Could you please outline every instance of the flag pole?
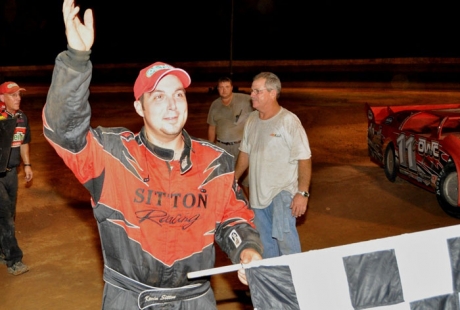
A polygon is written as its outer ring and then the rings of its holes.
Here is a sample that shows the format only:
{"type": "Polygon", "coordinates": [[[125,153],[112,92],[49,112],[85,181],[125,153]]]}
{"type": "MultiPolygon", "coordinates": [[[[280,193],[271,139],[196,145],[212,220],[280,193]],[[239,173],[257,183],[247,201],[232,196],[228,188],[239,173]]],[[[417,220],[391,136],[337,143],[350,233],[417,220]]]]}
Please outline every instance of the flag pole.
{"type": "Polygon", "coordinates": [[[267,263],[262,260],[258,260],[260,261],[253,261],[247,264],[236,264],[220,267],[191,272],[187,273],[187,276],[189,279],[201,277],[213,275],[225,273],[236,271],[242,268],[245,269],[262,266],[263,265],[267,263]]]}

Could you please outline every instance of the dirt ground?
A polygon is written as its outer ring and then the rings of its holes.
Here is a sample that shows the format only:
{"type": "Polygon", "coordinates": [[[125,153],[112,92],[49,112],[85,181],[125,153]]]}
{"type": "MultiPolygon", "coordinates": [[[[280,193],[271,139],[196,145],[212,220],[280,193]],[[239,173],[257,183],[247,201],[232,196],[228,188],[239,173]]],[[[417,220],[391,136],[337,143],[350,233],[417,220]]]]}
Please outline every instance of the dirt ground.
{"type": "MultiPolygon", "coordinates": [[[[370,162],[367,153],[367,123],[364,104],[388,105],[460,102],[460,88],[456,85],[434,85],[414,84],[399,80],[394,83],[294,83],[284,86],[279,103],[298,115],[307,131],[313,154],[313,173],[308,213],[297,223],[303,251],[315,250],[368,240],[460,224],[459,220],[449,217],[438,206],[435,195],[401,180],[391,183],[385,177],[383,169],[370,162]]],[[[16,224],[18,241],[24,252],[24,262],[30,266],[30,272],[19,276],[8,275],[5,266],[0,266],[0,309],[10,310],[55,309],[100,309],[103,285],[102,276],[102,259],[98,233],[89,202],[89,195],[46,142],[42,134],[41,109],[46,99],[47,86],[34,84],[23,85],[28,89],[21,105],[31,121],[33,138],[31,154],[34,176],[32,184],[26,185],[21,168],[19,197],[16,224]]],[[[93,111],[93,125],[124,126],[137,131],[143,122],[133,110],[132,85],[117,85],[113,87],[93,85],[90,99],[93,111]]],[[[245,294],[246,287],[237,280],[236,273],[211,276],[219,310],[252,309],[251,301],[245,294]]],[[[196,83],[188,90],[189,118],[186,128],[193,136],[206,138],[206,116],[210,104],[217,96],[207,92],[212,83],[196,83]]],[[[218,250],[217,266],[227,265],[230,261],[218,250]]],[[[249,91],[249,82],[239,87],[241,91],[249,91]]]]}

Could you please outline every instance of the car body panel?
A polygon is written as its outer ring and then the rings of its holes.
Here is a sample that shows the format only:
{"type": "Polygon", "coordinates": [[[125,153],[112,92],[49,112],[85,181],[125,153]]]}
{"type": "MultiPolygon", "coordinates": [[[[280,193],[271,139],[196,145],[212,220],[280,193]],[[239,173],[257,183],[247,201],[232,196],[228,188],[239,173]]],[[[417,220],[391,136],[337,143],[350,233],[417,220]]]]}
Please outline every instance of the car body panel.
{"type": "MultiPolygon", "coordinates": [[[[368,119],[368,150],[371,161],[384,168],[385,151],[389,143],[393,144],[396,160],[398,167],[397,176],[431,192],[436,192],[436,182],[447,163],[453,161],[458,171],[460,160],[460,104],[419,105],[403,106],[370,106],[366,103],[366,111],[368,119]]],[[[458,197],[456,206],[460,206],[459,201],[458,197]]]]}

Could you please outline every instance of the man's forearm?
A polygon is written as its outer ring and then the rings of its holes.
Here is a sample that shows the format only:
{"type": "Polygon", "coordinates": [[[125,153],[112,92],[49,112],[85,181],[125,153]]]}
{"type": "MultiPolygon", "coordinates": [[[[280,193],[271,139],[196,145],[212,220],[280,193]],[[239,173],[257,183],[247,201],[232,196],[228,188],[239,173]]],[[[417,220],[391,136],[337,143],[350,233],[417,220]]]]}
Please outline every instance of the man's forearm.
{"type": "Polygon", "coordinates": [[[298,160],[298,190],[301,191],[309,191],[310,184],[311,180],[312,168],[311,157],[310,159],[304,160],[298,160]]]}
{"type": "Polygon", "coordinates": [[[30,164],[29,151],[29,144],[22,144],[20,147],[20,152],[22,160],[24,164],[30,164]]]}
{"type": "Polygon", "coordinates": [[[237,181],[248,167],[249,165],[249,158],[247,153],[243,152],[240,151],[238,157],[235,168],[235,178],[237,181]]]}
{"type": "Polygon", "coordinates": [[[216,133],[215,126],[213,126],[209,125],[208,128],[208,140],[213,143],[217,142],[216,141],[216,133]]]}
{"type": "Polygon", "coordinates": [[[88,57],[80,57],[74,53],[61,52],[57,57],[55,66],[53,72],[52,82],[48,91],[46,103],[43,109],[43,114],[44,133],[45,137],[64,148],[73,152],[79,152],[86,144],[86,136],[90,127],[91,110],[88,99],[90,93],[89,89],[92,73],[92,66],[89,60],[89,52],[79,52],[86,53],[88,57]],[[68,63],[74,64],[78,62],[81,66],[69,67],[68,63]],[[77,71],[83,68],[87,69],[83,72],[77,71]]]}

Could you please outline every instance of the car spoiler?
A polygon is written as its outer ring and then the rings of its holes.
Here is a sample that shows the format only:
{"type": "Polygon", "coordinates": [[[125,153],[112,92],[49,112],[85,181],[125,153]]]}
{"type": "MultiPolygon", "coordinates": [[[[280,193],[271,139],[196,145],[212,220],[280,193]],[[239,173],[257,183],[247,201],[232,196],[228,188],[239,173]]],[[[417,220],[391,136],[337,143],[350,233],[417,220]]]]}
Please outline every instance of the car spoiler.
{"type": "Polygon", "coordinates": [[[368,121],[371,122],[379,123],[391,114],[393,114],[402,111],[408,111],[413,110],[417,111],[436,110],[460,110],[460,103],[452,104],[438,104],[416,105],[410,105],[378,106],[370,106],[367,102],[365,105],[366,112],[368,116],[368,121]]]}

